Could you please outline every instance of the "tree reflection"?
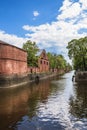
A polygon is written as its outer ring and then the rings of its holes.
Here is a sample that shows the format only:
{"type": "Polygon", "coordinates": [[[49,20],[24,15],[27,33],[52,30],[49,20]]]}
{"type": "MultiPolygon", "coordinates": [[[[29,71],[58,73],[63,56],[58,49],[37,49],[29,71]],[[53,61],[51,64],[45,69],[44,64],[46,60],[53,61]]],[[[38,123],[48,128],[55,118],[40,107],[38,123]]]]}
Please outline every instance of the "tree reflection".
{"type": "Polygon", "coordinates": [[[72,97],[71,99],[70,97],[70,113],[77,118],[87,118],[87,84],[86,84],[81,83],[76,86],[78,87],[75,87],[76,95],[76,99],[72,97]]]}

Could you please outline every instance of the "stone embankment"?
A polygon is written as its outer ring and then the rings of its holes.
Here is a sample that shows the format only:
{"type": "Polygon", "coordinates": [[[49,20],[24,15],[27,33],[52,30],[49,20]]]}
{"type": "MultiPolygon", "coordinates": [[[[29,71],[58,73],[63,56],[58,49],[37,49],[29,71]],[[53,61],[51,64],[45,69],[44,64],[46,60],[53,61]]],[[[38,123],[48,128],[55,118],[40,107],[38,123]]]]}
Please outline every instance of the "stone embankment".
{"type": "Polygon", "coordinates": [[[75,77],[75,81],[78,82],[87,82],[87,71],[78,71],[77,73],[76,71],[75,77]]]}
{"type": "Polygon", "coordinates": [[[18,75],[14,74],[16,75],[7,75],[9,76],[4,75],[0,75],[0,88],[6,88],[15,87],[30,83],[31,82],[38,82],[40,80],[49,78],[53,77],[58,76],[65,73],[66,72],[62,71],[59,73],[54,73],[50,72],[48,73],[44,73],[30,74],[18,75]]]}

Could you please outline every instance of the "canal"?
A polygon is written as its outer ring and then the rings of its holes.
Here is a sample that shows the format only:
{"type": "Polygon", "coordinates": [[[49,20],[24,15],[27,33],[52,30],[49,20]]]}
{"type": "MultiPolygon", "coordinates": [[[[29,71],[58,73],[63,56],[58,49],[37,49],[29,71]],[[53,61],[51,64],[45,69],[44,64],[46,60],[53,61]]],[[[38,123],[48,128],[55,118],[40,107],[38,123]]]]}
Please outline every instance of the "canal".
{"type": "Polygon", "coordinates": [[[38,83],[32,83],[28,85],[16,88],[4,89],[0,89],[0,130],[49,130],[87,130],[87,84],[78,84],[74,82],[72,82],[72,76],[74,72],[69,72],[71,73],[64,74],[63,76],[54,78],[52,79],[43,80],[38,83]]]}

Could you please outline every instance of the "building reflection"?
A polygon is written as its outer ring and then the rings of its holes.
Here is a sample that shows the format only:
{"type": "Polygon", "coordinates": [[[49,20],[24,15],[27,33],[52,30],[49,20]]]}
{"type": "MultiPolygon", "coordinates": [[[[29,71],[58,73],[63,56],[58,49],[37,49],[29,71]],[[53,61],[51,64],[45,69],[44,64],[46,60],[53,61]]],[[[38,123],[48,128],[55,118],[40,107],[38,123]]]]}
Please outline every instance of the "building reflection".
{"type": "Polygon", "coordinates": [[[1,123],[0,128],[0,130],[7,130],[11,129],[12,130],[14,125],[16,124],[16,122],[20,120],[24,115],[28,115],[31,119],[35,114],[36,116],[36,112],[38,108],[38,102],[44,102],[44,103],[46,102],[48,97],[50,93],[50,87],[49,89],[50,84],[50,80],[46,80],[44,81],[44,79],[42,82],[41,80],[39,84],[33,83],[30,84],[22,87],[17,88],[5,89],[0,90],[0,125],[1,123]]]}

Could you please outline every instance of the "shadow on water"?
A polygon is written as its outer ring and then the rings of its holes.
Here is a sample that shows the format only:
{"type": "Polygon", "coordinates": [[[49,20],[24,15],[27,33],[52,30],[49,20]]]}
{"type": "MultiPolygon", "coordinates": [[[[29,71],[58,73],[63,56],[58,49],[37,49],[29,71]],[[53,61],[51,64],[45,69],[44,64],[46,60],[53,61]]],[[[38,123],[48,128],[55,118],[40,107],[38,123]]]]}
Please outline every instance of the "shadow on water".
{"type": "Polygon", "coordinates": [[[43,80],[39,82],[29,84],[29,85],[24,86],[16,88],[4,89],[0,89],[0,130],[49,130],[47,129],[54,130],[82,130],[86,130],[87,128],[87,85],[85,84],[77,84],[74,82],[72,82],[72,78],[73,72],[64,75],[60,77],[56,77],[52,79],[43,80]]]}

